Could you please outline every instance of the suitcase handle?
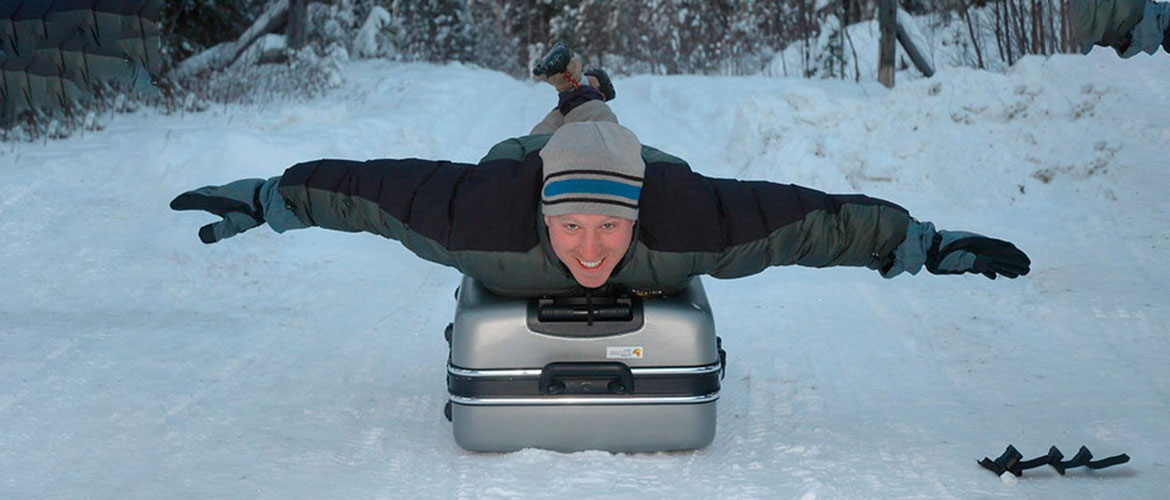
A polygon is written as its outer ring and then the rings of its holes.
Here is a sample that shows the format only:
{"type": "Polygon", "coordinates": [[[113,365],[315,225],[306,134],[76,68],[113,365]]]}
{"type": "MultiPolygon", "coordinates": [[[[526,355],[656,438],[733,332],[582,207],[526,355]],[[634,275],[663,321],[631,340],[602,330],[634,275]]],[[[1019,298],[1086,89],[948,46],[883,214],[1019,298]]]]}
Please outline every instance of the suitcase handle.
{"type": "Polygon", "coordinates": [[[544,395],[575,394],[629,394],[634,392],[634,378],[629,366],[619,362],[555,362],[548,364],[542,369],[539,384],[540,393],[544,395]]]}
{"type": "Polygon", "coordinates": [[[580,306],[569,304],[554,304],[550,303],[539,305],[539,320],[546,322],[581,322],[604,321],[630,321],[633,315],[629,304],[617,304],[586,306],[580,306]]]}

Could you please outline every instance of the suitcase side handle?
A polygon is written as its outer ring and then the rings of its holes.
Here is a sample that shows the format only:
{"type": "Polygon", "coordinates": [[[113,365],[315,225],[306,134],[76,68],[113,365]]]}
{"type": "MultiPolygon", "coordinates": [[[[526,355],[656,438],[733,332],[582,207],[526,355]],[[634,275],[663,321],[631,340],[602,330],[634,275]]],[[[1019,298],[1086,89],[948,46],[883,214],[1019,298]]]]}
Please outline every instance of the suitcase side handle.
{"type": "Polygon", "coordinates": [[[634,392],[634,378],[629,366],[619,362],[555,362],[544,365],[539,381],[540,394],[547,395],[572,394],[629,394],[634,392]]]}

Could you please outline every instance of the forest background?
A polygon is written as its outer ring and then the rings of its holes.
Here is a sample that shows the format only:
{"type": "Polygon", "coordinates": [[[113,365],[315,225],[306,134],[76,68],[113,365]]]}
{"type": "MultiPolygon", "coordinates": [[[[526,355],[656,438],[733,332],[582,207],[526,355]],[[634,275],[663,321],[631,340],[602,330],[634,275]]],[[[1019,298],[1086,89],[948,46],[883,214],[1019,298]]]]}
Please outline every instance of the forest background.
{"type": "MultiPolygon", "coordinates": [[[[330,46],[343,46],[351,55],[431,62],[459,61],[522,76],[553,40],[562,40],[582,53],[588,65],[602,67],[614,74],[716,74],[727,75],[776,74],[782,76],[861,78],[850,59],[877,55],[856,55],[847,27],[876,18],[876,0],[337,0],[307,4],[308,45],[323,53],[330,46]],[[778,54],[790,54],[777,62],[778,54]]],[[[943,64],[1000,69],[1030,54],[1048,54],[1073,51],[1067,30],[1068,0],[902,0],[898,6],[922,22],[927,33],[943,33],[939,45],[958,45],[960,58],[943,64]]],[[[167,3],[164,49],[173,62],[238,36],[264,11],[266,2],[255,0],[182,0],[167,3]]]]}
{"type": "MultiPolygon", "coordinates": [[[[167,113],[202,111],[213,105],[316,97],[342,85],[344,63],[353,59],[387,59],[396,61],[467,64],[498,71],[519,78],[529,77],[531,65],[557,41],[565,42],[583,57],[586,67],[603,68],[613,76],[689,74],[873,80],[877,75],[878,0],[328,0],[134,0],[163,12],[149,16],[150,29],[132,28],[158,47],[161,58],[144,67],[132,63],[112,78],[65,76],[30,94],[31,105],[7,107],[0,125],[0,141],[68,137],[78,130],[102,130],[110,114],[131,112],[146,104],[167,113]],[[68,78],[85,90],[81,99],[57,91],[68,78]]],[[[1027,55],[1071,52],[1068,0],[900,0],[898,21],[934,67],[970,67],[1002,72],[1027,55]]],[[[47,55],[49,75],[70,73],[61,63],[64,48],[41,44],[32,51],[47,55]]],[[[24,81],[9,69],[31,68],[35,60],[10,58],[5,67],[8,83],[24,81]]],[[[915,77],[921,76],[900,48],[896,68],[915,77]]],[[[26,90],[18,86],[5,90],[11,98],[26,90]]]]}

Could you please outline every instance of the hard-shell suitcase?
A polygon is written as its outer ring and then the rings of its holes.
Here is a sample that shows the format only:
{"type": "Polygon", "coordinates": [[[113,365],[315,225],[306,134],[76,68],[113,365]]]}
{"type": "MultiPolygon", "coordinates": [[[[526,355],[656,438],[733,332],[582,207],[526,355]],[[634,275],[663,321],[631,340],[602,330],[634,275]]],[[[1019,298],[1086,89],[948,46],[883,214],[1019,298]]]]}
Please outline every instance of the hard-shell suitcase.
{"type": "Polygon", "coordinates": [[[475,451],[510,451],[531,447],[561,451],[602,450],[621,452],[681,450],[705,447],[713,440],[716,424],[716,406],[725,360],[702,283],[696,276],[685,290],[671,296],[642,297],[634,294],[583,297],[522,299],[499,297],[466,276],[458,290],[455,318],[446,333],[450,344],[447,417],[452,421],[455,440],[463,448],[475,451]]]}

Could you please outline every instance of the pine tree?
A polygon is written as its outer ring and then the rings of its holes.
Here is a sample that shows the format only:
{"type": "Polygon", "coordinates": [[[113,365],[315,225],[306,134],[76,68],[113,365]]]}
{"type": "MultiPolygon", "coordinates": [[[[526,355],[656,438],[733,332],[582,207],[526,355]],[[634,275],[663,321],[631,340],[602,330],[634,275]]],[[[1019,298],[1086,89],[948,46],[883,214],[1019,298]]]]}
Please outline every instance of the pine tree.
{"type": "Polygon", "coordinates": [[[504,0],[468,0],[465,21],[465,38],[468,43],[460,59],[489,68],[520,76],[526,75],[527,62],[520,37],[516,32],[514,20],[517,9],[515,2],[504,0]]]}
{"type": "Polygon", "coordinates": [[[460,60],[468,43],[467,36],[468,32],[461,23],[467,18],[467,3],[459,0],[394,0],[390,9],[394,27],[397,53],[409,60],[430,61],[435,62],[460,60]]]}

